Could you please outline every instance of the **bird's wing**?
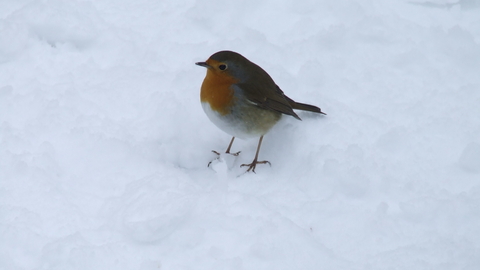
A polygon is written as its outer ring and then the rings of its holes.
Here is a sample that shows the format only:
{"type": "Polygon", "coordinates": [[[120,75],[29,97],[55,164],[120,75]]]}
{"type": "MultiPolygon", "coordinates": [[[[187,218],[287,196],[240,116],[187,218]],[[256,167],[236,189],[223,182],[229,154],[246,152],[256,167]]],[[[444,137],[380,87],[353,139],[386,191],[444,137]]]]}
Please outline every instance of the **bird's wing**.
{"type": "Polygon", "coordinates": [[[271,110],[279,112],[288,115],[290,115],[300,120],[301,120],[299,116],[293,111],[292,107],[285,97],[282,90],[274,84],[267,84],[263,85],[257,82],[255,83],[240,83],[236,85],[239,87],[247,99],[251,102],[262,108],[271,110]],[[269,90],[267,89],[272,89],[273,91],[269,90]]]}

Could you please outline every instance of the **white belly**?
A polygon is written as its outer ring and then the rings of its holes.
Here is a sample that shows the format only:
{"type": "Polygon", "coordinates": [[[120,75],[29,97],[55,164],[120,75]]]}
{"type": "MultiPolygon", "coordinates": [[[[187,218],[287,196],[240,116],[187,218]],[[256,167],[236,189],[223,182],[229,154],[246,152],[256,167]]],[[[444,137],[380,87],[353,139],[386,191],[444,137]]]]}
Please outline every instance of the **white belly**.
{"type": "Polygon", "coordinates": [[[281,114],[271,111],[253,107],[249,107],[248,110],[241,110],[245,113],[238,113],[237,110],[233,109],[231,114],[223,115],[213,110],[208,102],[202,102],[202,106],[209,119],[219,128],[232,136],[244,139],[256,137],[259,137],[267,133],[270,128],[280,119],[281,114]]]}

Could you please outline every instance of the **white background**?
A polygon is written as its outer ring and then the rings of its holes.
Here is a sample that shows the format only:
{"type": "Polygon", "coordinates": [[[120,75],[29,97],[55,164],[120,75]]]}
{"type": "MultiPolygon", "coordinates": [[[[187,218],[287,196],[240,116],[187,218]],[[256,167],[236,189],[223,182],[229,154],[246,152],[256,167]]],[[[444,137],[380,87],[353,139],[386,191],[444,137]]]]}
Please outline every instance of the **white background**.
{"type": "Polygon", "coordinates": [[[0,0],[0,269],[141,269],[337,269],[480,269],[480,1],[434,0],[430,2],[400,0],[246,1],[241,2],[180,0],[160,1],[0,0]],[[322,107],[327,117],[299,111],[302,122],[287,116],[265,136],[260,157],[273,165],[258,165],[256,174],[244,174],[240,164],[252,161],[258,140],[236,141],[232,151],[243,151],[237,158],[229,156],[207,168],[206,164],[216,156],[210,150],[224,151],[231,137],[215,127],[204,114],[199,101],[199,89],[206,70],[193,64],[224,48],[237,51],[264,68],[290,98],[322,107]]]}

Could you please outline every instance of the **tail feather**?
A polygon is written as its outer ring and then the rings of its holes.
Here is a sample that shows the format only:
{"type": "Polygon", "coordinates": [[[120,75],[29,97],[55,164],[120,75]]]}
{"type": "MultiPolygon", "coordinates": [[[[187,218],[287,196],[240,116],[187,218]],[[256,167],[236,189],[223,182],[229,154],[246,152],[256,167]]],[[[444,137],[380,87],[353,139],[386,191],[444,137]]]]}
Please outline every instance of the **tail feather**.
{"type": "Polygon", "coordinates": [[[313,105],[306,104],[302,103],[296,102],[288,97],[286,95],[285,97],[292,108],[295,109],[313,112],[322,114],[326,115],[326,113],[322,112],[320,108],[313,105]]]}

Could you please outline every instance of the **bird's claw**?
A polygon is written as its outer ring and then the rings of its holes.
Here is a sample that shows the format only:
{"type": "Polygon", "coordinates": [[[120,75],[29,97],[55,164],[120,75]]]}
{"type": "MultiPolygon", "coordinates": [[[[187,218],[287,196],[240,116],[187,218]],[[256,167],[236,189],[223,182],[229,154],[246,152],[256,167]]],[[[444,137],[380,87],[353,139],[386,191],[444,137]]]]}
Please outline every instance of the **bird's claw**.
{"type": "Polygon", "coordinates": [[[240,167],[248,166],[249,167],[246,172],[253,171],[251,172],[256,173],[255,170],[257,164],[269,164],[271,167],[271,163],[268,161],[259,161],[255,160],[250,164],[242,164],[240,167]]]}
{"type": "MultiPolygon", "coordinates": [[[[210,167],[211,163],[214,161],[219,159],[221,155],[220,153],[214,150],[212,150],[213,153],[217,155],[218,156],[207,164],[207,167],[210,167]]],[[[241,152],[242,151],[239,151],[235,153],[226,152],[226,154],[229,154],[234,156],[238,156],[241,152]]]]}
{"type": "Polygon", "coordinates": [[[234,156],[238,156],[241,152],[242,151],[239,151],[235,153],[226,152],[226,153],[234,156]]]}

